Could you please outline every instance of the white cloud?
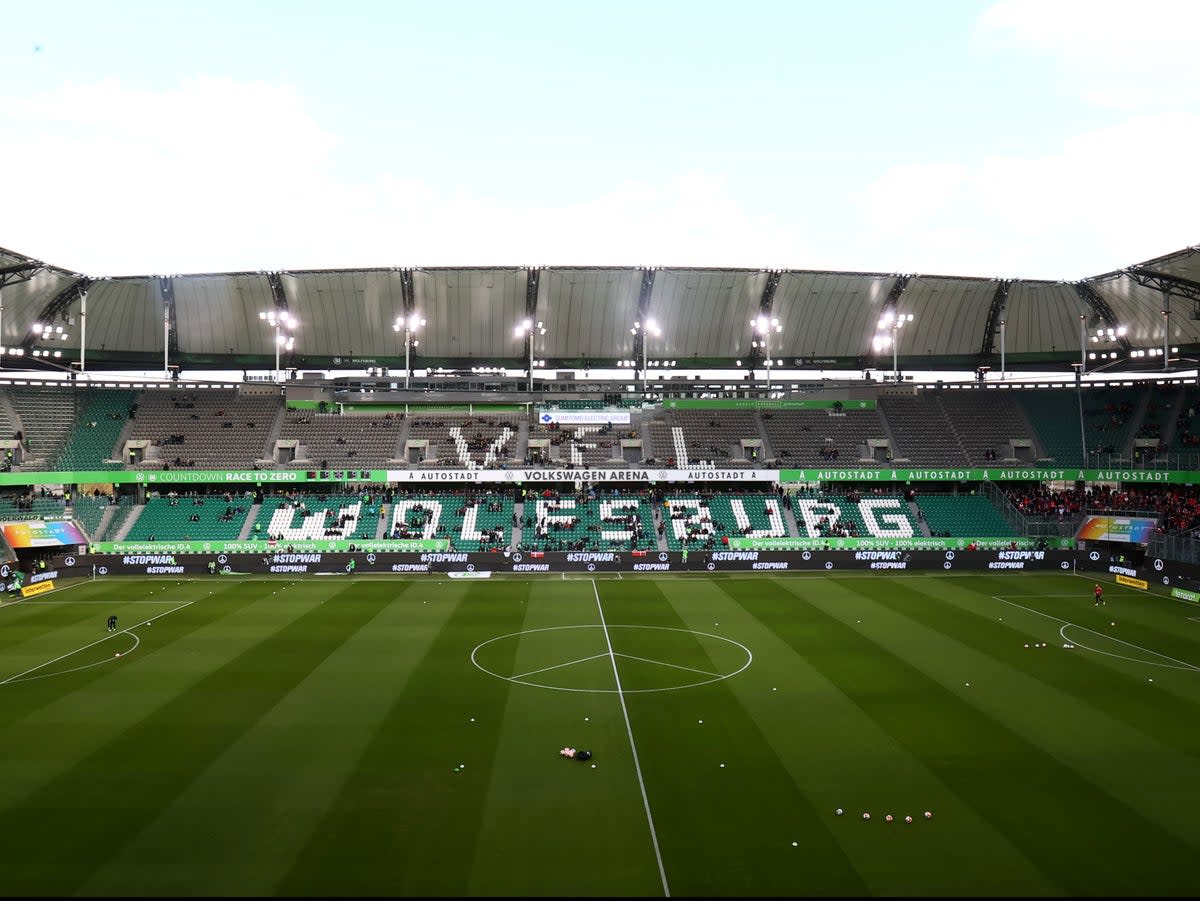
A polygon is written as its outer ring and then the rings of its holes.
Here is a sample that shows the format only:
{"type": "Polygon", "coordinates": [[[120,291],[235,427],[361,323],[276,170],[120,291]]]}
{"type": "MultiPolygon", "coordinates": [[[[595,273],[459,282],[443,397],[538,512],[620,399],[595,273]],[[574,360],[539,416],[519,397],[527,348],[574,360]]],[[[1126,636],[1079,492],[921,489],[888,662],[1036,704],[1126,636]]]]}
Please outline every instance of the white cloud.
{"type": "Polygon", "coordinates": [[[1053,279],[1085,277],[1170,252],[1197,241],[1195,210],[1200,202],[1200,185],[1190,174],[1200,150],[1200,117],[1182,112],[1132,118],[1117,125],[1075,136],[1051,153],[1038,156],[990,156],[972,165],[896,166],[854,197],[866,227],[863,237],[882,248],[880,266],[898,271],[1053,279]]]}
{"type": "Polygon", "coordinates": [[[979,21],[981,35],[1011,42],[1017,49],[1032,50],[1056,61],[1065,86],[1082,99],[1099,106],[1137,110],[1143,112],[1194,105],[1200,97],[1200,55],[1195,52],[1195,35],[1200,32],[1200,5],[1190,0],[1073,0],[1000,0],[982,14],[979,21]]]}
{"type": "Polygon", "coordinates": [[[381,172],[347,178],[336,173],[339,139],[312,116],[299,96],[287,86],[197,78],[164,91],[148,91],[114,81],[69,86],[32,98],[0,97],[7,114],[0,128],[0,162],[6,171],[26,173],[6,186],[7,233],[0,235],[0,245],[94,275],[391,265],[629,264],[783,266],[805,258],[807,239],[800,228],[749,213],[722,177],[702,171],[685,172],[659,183],[632,182],[596,190],[590,199],[573,205],[507,206],[469,189],[442,187],[381,172]]]}

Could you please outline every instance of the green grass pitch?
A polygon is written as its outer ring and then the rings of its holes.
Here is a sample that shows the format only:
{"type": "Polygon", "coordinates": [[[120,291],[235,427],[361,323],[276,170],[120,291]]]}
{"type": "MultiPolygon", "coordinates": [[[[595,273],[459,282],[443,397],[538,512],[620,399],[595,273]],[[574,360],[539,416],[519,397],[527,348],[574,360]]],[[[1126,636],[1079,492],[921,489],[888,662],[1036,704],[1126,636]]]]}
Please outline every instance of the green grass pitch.
{"type": "Polygon", "coordinates": [[[1200,607],[1109,584],[1103,609],[1091,605],[1091,581],[1071,575],[857,575],[838,576],[452,579],[306,578],[115,579],[86,582],[0,609],[0,895],[572,896],[1197,896],[1200,878],[1200,607]],[[565,746],[594,751],[587,763],[559,757],[565,746]],[[109,613],[120,616],[118,633],[104,630],[109,613]]]}

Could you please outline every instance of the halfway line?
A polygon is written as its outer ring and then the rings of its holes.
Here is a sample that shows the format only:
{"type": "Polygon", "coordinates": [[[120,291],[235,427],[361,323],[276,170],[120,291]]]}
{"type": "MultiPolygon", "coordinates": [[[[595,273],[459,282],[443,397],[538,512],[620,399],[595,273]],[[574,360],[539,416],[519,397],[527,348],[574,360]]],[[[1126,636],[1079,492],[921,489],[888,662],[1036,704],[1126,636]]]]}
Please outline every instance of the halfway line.
{"type": "Polygon", "coordinates": [[[622,689],[615,655],[604,616],[596,582],[592,579],[593,589],[604,634],[613,668],[618,697],[622,710],[644,807],[652,840],[655,855],[665,896],[670,898],[670,892],[658,842],[655,828],[633,735],[630,721],[622,689]]]}

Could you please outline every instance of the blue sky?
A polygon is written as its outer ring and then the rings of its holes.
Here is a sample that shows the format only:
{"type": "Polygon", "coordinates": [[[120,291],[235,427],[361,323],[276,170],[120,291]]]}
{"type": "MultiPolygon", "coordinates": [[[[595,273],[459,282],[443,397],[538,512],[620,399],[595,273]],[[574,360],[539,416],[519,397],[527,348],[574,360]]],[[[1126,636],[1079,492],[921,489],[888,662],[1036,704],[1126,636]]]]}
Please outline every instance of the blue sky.
{"type": "Polygon", "coordinates": [[[403,265],[667,265],[781,267],[1074,279],[1200,243],[1194,216],[1200,190],[1192,172],[1200,145],[1200,56],[1188,45],[1200,25],[1200,4],[1003,0],[995,2],[735,3],[304,3],[60,2],[50,6],[3,1],[4,51],[0,56],[0,161],[6,174],[0,245],[91,275],[403,265]]]}

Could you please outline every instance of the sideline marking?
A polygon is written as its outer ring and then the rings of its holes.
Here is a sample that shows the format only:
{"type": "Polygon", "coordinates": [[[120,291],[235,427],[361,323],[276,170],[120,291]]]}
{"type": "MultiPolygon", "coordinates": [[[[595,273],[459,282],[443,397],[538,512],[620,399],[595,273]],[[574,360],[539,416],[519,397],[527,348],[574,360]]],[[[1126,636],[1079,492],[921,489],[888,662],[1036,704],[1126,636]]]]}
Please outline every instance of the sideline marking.
{"type": "Polygon", "coordinates": [[[630,721],[622,690],[616,659],[604,616],[596,582],[592,579],[592,586],[612,665],[614,677],[616,681],[618,698],[621,706],[641,794],[665,897],[670,897],[670,892],[659,846],[656,832],[633,735],[630,721]]]}
{"type": "MultiPolygon", "coordinates": [[[[118,632],[111,633],[102,638],[48,661],[42,663],[23,672],[0,681],[0,685],[5,685],[19,680],[25,681],[20,678],[36,671],[110,639],[118,635],[129,634],[137,636],[131,631],[147,622],[150,622],[191,605],[196,602],[189,601],[178,606],[118,632]]],[[[84,667],[76,667],[80,669],[84,667]]]]}
{"type": "Polygon", "coordinates": [[[1001,602],[1033,613],[1061,624],[1059,634],[1063,639],[1080,647],[1096,653],[1141,664],[1176,669],[1183,669],[1200,672],[1200,667],[1130,642],[1106,634],[1082,625],[1065,620],[993,595],[992,598],[1001,602]],[[1127,657],[1096,649],[1068,638],[1063,633],[1067,627],[1078,628],[1104,638],[1170,661],[1180,665],[1175,666],[1127,657]]]}

